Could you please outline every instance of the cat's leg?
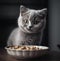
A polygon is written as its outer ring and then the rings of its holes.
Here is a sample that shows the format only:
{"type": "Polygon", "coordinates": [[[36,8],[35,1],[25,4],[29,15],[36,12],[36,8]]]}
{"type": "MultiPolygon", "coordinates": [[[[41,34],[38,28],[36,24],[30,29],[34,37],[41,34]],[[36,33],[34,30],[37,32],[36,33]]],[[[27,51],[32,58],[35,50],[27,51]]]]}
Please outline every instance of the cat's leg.
{"type": "Polygon", "coordinates": [[[13,40],[12,42],[13,38],[12,40],[13,36],[13,32],[12,32],[9,37],[7,41],[7,46],[12,46],[13,44],[13,40]]]}
{"type": "Polygon", "coordinates": [[[39,42],[39,44],[40,46],[42,42],[43,32],[41,32],[40,36],[39,40],[40,38],[39,42]]]}
{"type": "Polygon", "coordinates": [[[12,40],[8,40],[7,42],[7,46],[12,46],[13,44],[12,45],[12,40]]]}
{"type": "Polygon", "coordinates": [[[9,37],[7,41],[7,46],[12,46],[13,45],[13,41],[14,35],[13,37],[13,32],[12,32],[9,37]]]}
{"type": "Polygon", "coordinates": [[[15,40],[15,38],[17,35],[18,28],[15,28],[11,33],[8,38],[7,42],[7,46],[12,46],[15,40]]]}

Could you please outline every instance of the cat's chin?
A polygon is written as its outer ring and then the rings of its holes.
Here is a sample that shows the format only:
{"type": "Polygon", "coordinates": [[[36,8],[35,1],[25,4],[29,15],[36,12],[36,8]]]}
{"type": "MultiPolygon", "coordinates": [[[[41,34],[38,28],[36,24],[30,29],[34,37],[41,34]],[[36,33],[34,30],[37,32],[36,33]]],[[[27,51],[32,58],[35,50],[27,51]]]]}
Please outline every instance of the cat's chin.
{"type": "Polygon", "coordinates": [[[34,33],[32,30],[26,29],[21,30],[26,33],[34,33]]]}

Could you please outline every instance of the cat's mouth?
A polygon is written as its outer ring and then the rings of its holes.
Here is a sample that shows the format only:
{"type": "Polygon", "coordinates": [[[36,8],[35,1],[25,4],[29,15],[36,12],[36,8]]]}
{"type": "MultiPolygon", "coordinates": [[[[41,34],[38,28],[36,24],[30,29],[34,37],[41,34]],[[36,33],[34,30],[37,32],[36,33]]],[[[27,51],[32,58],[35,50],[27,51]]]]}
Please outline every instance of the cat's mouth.
{"type": "Polygon", "coordinates": [[[25,31],[29,33],[34,33],[34,32],[33,28],[25,28],[25,31]]]}
{"type": "Polygon", "coordinates": [[[36,33],[37,31],[37,29],[35,28],[25,28],[26,31],[32,33],[36,33]]]}
{"type": "Polygon", "coordinates": [[[27,28],[28,31],[32,31],[32,29],[31,28],[27,28]]]}
{"type": "Polygon", "coordinates": [[[37,32],[36,29],[33,28],[21,27],[22,31],[29,33],[36,33],[37,32]]]}
{"type": "Polygon", "coordinates": [[[22,31],[30,33],[34,32],[31,30],[33,29],[29,29],[25,27],[23,27],[25,28],[21,27],[22,31]]]}

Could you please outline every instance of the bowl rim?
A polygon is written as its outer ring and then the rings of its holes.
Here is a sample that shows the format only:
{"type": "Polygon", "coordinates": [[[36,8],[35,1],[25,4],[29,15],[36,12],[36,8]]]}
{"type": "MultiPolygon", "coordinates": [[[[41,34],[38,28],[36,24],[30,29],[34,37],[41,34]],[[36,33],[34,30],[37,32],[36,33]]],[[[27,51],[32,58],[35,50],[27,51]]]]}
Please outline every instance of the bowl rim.
{"type": "Polygon", "coordinates": [[[7,50],[14,51],[39,51],[48,50],[50,48],[46,46],[45,46],[33,45],[19,45],[22,46],[34,46],[42,49],[34,50],[24,50],[12,49],[6,47],[11,47],[9,46],[5,46],[6,51],[7,50]]]}

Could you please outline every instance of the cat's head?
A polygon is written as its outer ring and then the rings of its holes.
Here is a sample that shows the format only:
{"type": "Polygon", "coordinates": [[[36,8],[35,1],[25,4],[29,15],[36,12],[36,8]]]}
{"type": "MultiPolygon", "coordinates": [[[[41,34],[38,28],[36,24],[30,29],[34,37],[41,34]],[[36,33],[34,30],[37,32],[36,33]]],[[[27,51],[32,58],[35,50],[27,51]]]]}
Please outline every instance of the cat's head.
{"type": "Polygon", "coordinates": [[[45,26],[46,22],[46,18],[47,10],[46,8],[40,10],[36,10],[27,8],[26,7],[21,5],[20,8],[20,14],[18,20],[18,25],[21,30],[27,33],[35,33],[43,30],[45,26]]]}

